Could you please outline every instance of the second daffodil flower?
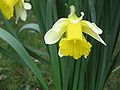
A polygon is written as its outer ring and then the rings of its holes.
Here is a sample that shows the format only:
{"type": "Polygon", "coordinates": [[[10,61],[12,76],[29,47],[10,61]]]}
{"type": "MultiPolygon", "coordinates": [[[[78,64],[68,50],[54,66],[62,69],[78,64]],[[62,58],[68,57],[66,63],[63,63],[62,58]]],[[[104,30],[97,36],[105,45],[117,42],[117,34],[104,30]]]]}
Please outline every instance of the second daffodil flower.
{"type": "Polygon", "coordinates": [[[18,20],[20,17],[24,22],[26,20],[27,16],[26,10],[30,10],[31,9],[31,5],[30,4],[25,2],[25,0],[1,0],[0,3],[0,9],[4,15],[8,20],[12,17],[13,17],[14,13],[14,9],[15,9],[16,17],[16,24],[18,20]]]}
{"type": "Polygon", "coordinates": [[[101,39],[102,38],[98,35],[101,34],[102,34],[102,30],[98,27],[97,27],[95,23],[90,23],[89,21],[83,20],[82,21],[84,14],[85,13],[81,12],[81,17],[78,18],[75,13],[75,8],[72,4],[72,6],[70,6],[71,12],[68,17],[69,18],[62,18],[57,21],[50,30],[46,33],[44,37],[46,45],[47,44],[54,44],[60,40],[59,45],[59,51],[58,53],[60,57],[67,56],[71,56],[75,59],[79,59],[82,55],[83,56],[86,58],[89,54],[90,50],[92,46],[89,42],[88,43],[83,34],[83,33],[87,34],[100,42],[105,45],[107,44],[101,39]]]}

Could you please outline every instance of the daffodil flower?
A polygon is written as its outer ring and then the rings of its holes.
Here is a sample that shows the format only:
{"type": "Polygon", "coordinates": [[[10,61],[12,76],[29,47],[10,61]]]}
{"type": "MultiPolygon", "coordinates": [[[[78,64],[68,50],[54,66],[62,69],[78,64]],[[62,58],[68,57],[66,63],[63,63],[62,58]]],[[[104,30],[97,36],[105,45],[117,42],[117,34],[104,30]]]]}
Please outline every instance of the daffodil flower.
{"type": "Polygon", "coordinates": [[[15,9],[16,15],[16,24],[19,18],[20,17],[24,22],[26,20],[27,16],[26,10],[30,10],[31,9],[31,5],[29,3],[25,3],[25,1],[23,0],[1,0],[0,3],[0,9],[4,15],[8,20],[12,18],[10,17],[13,17],[14,13],[14,9],[15,9]]]}
{"type": "Polygon", "coordinates": [[[67,56],[71,56],[75,59],[79,59],[82,56],[86,57],[85,58],[89,55],[90,51],[90,50],[92,46],[89,42],[87,42],[86,38],[85,38],[83,33],[87,34],[103,44],[106,45],[106,44],[99,35],[100,34],[102,34],[102,30],[98,27],[97,27],[95,23],[92,23],[88,21],[84,20],[82,20],[84,15],[83,11],[82,13],[81,11],[81,17],[78,18],[75,13],[75,8],[72,4],[72,6],[70,6],[71,12],[68,17],[69,18],[62,18],[57,21],[50,30],[46,33],[44,37],[46,45],[47,44],[54,44],[60,40],[59,45],[59,51],[58,53],[60,57],[67,56]]]}

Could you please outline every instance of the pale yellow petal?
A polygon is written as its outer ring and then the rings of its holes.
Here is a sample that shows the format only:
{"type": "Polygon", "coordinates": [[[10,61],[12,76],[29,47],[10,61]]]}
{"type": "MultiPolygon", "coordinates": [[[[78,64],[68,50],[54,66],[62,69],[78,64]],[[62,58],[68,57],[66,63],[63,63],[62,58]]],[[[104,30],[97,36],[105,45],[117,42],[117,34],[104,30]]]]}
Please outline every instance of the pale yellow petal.
{"type": "Polygon", "coordinates": [[[62,28],[69,24],[70,23],[69,19],[65,18],[62,18],[58,20],[53,26],[53,31],[58,32],[60,32],[62,28]]]}
{"type": "Polygon", "coordinates": [[[59,41],[63,34],[66,32],[66,28],[69,22],[69,20],[65,18],[60,18],[62,19],[59,19],[47,33],[46,33],[44,37],[46,45],[47,44],[53,44],[59,41]]]}
{"type": "Polygon", "coordinates": [[[66,31],[66,27],[63,27],[62,30],[61,28],[59,32],[55,32],[55,30],[53,28],[51,29],[45,34],[44,39],[46,44],[54,44],[59,41],[62,36],[65,32],[66,31]]]}
{"type": "Polygon", "coordinates": [[[89,35],[103,44],[106,45],[106,44],[99,35],[92,30],[91,29],[91,28],[84,26],[82,26],[82,31],[87,34],[89,35]]]}
{"type": "Polygon", "coordinates": [[[21,18],[21,20],[26,21],[27,15],[27,13],[25,9],[22,4],[24,3],[20,2],[15,6],[16,18],[16,24],[19,18],[21,18]]]}
{"type": "Polygon", "coordinates": [[[20,13],[20,16],[21,20],[26,21],[27,17],[27,13],[25,9],[23,7],[20,13]]]}
{"type": "Polygon", "coordinates": [[[32,8],[31,4],[27,3],[24,3],[24,7],[26,10],[30,10],[32,8]]]}
{"type": "Polygon", "coordinates": [[[90,23],[89,21],[83,20],[80,22],[83,27],[87,27],[91,29],[93,31],[98,34],[102,34],[103,31],[98,27],[97,26],[95,23],[90,23]]]}

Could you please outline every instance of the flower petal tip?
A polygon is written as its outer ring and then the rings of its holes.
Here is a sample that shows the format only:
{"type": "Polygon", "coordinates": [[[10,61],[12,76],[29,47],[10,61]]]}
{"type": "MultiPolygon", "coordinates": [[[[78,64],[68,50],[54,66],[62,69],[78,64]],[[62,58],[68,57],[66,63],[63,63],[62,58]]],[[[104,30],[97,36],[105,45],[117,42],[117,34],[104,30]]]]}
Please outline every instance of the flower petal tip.
{"type": "Polygon", "coordinates": [[[106,46],[108,45],[104,42],[103,44],[106,46]]]}
{"type": "Polygon", "coordinates": [[[92,27],[94,31],[98,34],[102,34],[103,33],[102,29],[101,29],[94,23],[92,23],[92,27]]]}
{"type": "Polygon", "coordinates": [[[59,48],[58,54],[60,57],[60,58],[64,56],[62,55],[60,49],[59,48]]]}
{"type": "Polygon", "coordinates": [[[24,7],[26,10],[30,10],[32,8],[31,4],[27,3],[24,3],[24,7]]]}
{"type": "Polygon", "coordinates": [[[87,59],[87,56],[84,56],[85,59],[87,59]]]}

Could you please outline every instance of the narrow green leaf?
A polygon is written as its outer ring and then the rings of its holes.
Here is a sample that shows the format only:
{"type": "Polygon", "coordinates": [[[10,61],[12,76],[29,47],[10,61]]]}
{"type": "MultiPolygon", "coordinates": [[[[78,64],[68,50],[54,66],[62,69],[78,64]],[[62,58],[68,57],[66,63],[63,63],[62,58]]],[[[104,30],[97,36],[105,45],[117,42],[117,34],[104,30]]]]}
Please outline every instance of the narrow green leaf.
{"type": "Polygon", "coordinates": [[[56,90],[62,90],[61,81],[62,83],[61,78],[62,78],[61,75],[60,62],[59,63],[58,53],[56,45],[50,45],[49,48],[51,58],[51,62],[53,74],[53,77],[55,82],[55,86],[56,90]]]}
{"type": "Polygon", "coordinates": [[[46,29],[48,30],[52,27],[53,23],[53,19],[54,21],[53,16],[53,5],[52,7],[53,3],[53,0],[47,0],[46,11],[46,29]]]}
{"type": "Polygon", "coordinates": [[[70,74],[69,68],[70,68],[69,62],[69,58],[68,57],[64,57],[60,59],[61,70],[62,76],[62,84],[63,90],[68,90],[69,83],[68,85],[69,82],[70,74]]]}
{"type": "Polygon", "coordinates": [[[96,21],[96,13],[93,0],[89,0],[89,6],[91,15],[91,19],[92,23],[95,23],[96,21]]]}
{"type": "Polygon", "coordinates": [[[87,67],[87,61],[84,59],[82,59],[81,62],[81,69],[79,74],[79,78],[78,89],[76,90],[85,90],[85,75],[87,67]]]}
{"type": "Polygon", "coordinates": [[[19,35],[23,30],[31,30],[31,29],[35,31],[36,32],[40,33],[40,29],[38,24],[32,23],[28,23],[30,24],[24,24],[26,25],[22,26],[18,32],[19,35]]]}
{"type": "Polygon", "coordinates": [[[73,86],[72,90],[77,90],[78,85],[79,81],[79,77],[80,71],[81,61],[77,60],[79,61],[76,61],[75,68],[74,77],[72,78],[74,78],[73,82],[73,86]]]}
{"type": "Polygon", "coordinates": [[[37,20],[38,21],[41,32],[43,38],[44,36],[44,35],[46,32],[45,21],[47,20],[45,19],[46,13],[45,15],[46,7],[46,0],[31,0],[33,7],[37,20]]]}
{"type": "Polygon", "coordinates": [[[104,7],[103,8],[104,4],[104,0],[95,0],[95,3],[96,15],[97,18],[96,19],[97,25],[100,21],[100,18],[102,14],[102,11],[104,7]]]}
{"type": "Polygon", "coordinates": [[[74,78],[75,66],[75,60],[71,57],[69,58],[68,56],[69,60],[69,69],[68,69],[70,74],[69,81],[69,87],[68,88],[69,90],[73,88],[73,82],[74,78]]]}
{"type": "MultiPolygon", "coordinates": [[[[49,52],[51,59],[51,63],[53,74],[53,78],[55,82],[55,89],[58,90],[62,90],[62,88],[61,81],[62,83],[61,79],[62,79],[61,75],[61,71],[59,59],[58,54],[57,46],[55,45],[51,45],[47,46],[49,47],[49,52]]],[[[49,30],[52,26],[54,23],[54,19],[56,22],[55,18],[52,17],[56,14],[54,13],[57,13],[56,10],[53,9],[53,3],[55,3],[55,0],[47,0],[46,11],[46,29],[49,30]]]]}

